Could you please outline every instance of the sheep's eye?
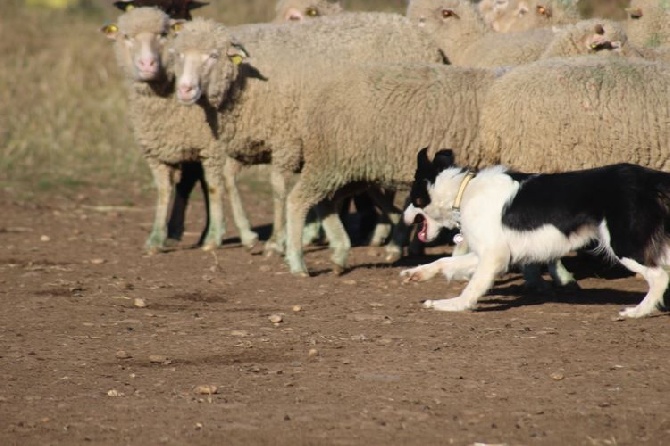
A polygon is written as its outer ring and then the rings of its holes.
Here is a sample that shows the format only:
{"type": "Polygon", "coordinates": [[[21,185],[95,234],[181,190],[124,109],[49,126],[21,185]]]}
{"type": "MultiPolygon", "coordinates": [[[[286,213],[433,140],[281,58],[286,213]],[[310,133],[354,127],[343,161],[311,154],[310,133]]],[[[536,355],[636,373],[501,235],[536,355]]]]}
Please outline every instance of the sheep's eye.
{"type": "Polygon", "coordinates": [[[217,52],[213,52],[209,54],[209,58],[215,60],[219,59],[219,54],[217,52]]]}
{"type": "Polygon", "coordinates": [[[319,15],[319,12],[317,8],[312,7],[308,7],[305,11],[306,16],[315,17],[319,15]]]}
{"type": "Polygon", "coordinates": [[[132,37],[130,35],[126,34],[124,34],[123,37],[126,41],[131,41],[132,39],[132,37]]]}
{"type": "Polygon", "coordinates": [[[168,37],[168,33],[167,32],[164,32],[160,33],[159,37],[162,39],[166,39],[168,37]]]}
{"type": "Polygon", "coordinates": [[[448,18],[453,17],[457,19],[460,19],[459,15],[455,13],[452,9],[446,9],[446,8],[442,10],[442,16],[444,19],[448,18]]]}
{"type": "Polygon", "coordinates": [[[519,8],[518,14],[521,16],[525,16],[523,15],[527,14],[528,10],[526,8],[522,8],[520,10],[519,8]]]}

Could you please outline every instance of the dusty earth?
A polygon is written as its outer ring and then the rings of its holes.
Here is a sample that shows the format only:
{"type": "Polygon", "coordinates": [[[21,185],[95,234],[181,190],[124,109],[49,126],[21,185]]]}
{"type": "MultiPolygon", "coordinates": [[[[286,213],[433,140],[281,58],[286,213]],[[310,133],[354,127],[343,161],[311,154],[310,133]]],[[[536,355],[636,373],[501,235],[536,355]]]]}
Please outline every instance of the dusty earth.
{"type": "MultiPolygon", "coordinates": [[[[291,277],[280,258],[252,254],[240,246],[232,227],[222,248],[212,254],[191,248],[201,227],[202,202],[195,202],[190,212],[186,238],[178,250],[150,257],[141,252],[152,216],[152,191],[77,189],[28,195],[13,187],[0,190],[0,427],[0,445],[60,444],[283,445],[362,444],[653,445],[670,444],[670,319],[667,313],[642,320],[615,320],[618,308],[639,302],[645,290],[644,282],[585,254],[564,261],[577,275],[582,290],[559,290],[552,293],[524,293],[518,273],[502,277],[475,313],[448,314],[422,309],[421,299],[455,296],[465,284],[437,279],[427,283],[402,285],[398,277],[403,265],[385,265],[380,250],[357,246],[351,259],[352,271],[338,278],[330,274],[326,248],[310,248],[306,259],[316,276],[306,279],[291,277]],[[281,315],[283,322],[271,323],[270,315],[281,315]]],[[[246,191],[251,215],[266,237],[271,203],[246,191]]],[[[404,266],[428,262],[449,248],[434,247],[428,257],[403,259],[404,266]]]]}

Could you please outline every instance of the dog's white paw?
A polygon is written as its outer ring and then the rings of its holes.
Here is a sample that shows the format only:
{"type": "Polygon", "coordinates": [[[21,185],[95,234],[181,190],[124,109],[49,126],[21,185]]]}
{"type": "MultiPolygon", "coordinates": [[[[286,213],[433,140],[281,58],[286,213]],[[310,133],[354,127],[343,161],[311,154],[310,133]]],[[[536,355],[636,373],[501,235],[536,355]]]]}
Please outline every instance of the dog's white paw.
{"type": "Polygon", "coordinates": [[[470,310],[474,309],[474,305],[465,300],[457,298],[453,298],[449,299],[433,300],[428,300],[424,301],[423,306],[426,308],[430,308],[438,311],[453,312],[458,312],[463,311],[470,310]]]}
{"type": "Polygon", "coordinates": [[[422,265],[414,268],[401,271],[400,275],[403,279],[403,283],[412,282],[425,281],[430,279],[434,277],[436,273],[429,265],[422,265]]]}
{"type": "Polygon", "coordinates": [[[619,313],[619,317],[636,318],[640,318],[645,317],[650,315],[654,312],[655,308],[652,307],[651,309],[643,307],[639,305],[634,307],[627,307],[622,309],[619,313]]]}

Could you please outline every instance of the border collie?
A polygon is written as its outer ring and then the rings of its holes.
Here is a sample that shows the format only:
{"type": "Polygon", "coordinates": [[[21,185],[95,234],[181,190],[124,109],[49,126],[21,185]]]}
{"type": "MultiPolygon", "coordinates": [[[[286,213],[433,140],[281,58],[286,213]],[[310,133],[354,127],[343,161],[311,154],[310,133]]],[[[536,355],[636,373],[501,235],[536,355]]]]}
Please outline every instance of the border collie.
{"type": "Polygon", "coordinates": [[[461,295],[455,298],[425,301],[424,306],[442,311],[461,311],[475,308],[478,300],[493,284],[495,275],[506,271],[510,264],[549,263],[596,240],[598,251],[644,277],[650,289],[640,304],[622,310],[619,315],[634,318],[648,316],[660,307],[669,281],[668,273],[661,267],[670,262],[670,174],[630,164],[616,164],[593,169],[555,174],[514,174],[502,166],[489,167],[476,174],[454,166],[452,151],[440,151],[431,162],[425,148],[418,153],[417,168],[408,206],[403,215],[406,224],[421,223],[419,237],[427,242],[433,240],[442,228],[459,228],[471,252],[461,256],[441,258],[433,263],[402,271],[401,275],[408,281],[425,281],[442,272],[448,279],[464,275],[472,277],[461,295]]]}

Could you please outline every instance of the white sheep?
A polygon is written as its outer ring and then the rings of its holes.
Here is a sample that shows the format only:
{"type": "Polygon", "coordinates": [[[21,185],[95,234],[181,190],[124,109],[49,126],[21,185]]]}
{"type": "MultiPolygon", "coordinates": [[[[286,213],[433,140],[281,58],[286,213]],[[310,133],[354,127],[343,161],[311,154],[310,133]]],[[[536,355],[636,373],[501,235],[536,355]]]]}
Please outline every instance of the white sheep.
{"type": "Polygon", "coordinates": [[[599,18],[581,21],[575,24],[567,25],[556,31],[556,35],[543,53],[541,58],[577,56],[582,55],[596,54],[609,55],[614,54],[626,57],[641,57],[643,53],[630,43],[623,25],[619,22],[599,18]]]}
{"type": "Polygon", "coordinates": [[[273,22],[278,23],[289,22],[300,23],[311,19],[340,13],[342,10],[339,0],[278,0],[276,6],[276,13],[273,22]]]}
{"type": "MultiPolygon", "coordinates": [[[[337,197],[338,191],[350,184],[363,183],[374,184],[390,190],[409,187],[414,177],[416,154],[419,147],[441,148],[452,147],[456,150],[458,159],[469,165],[478,165],[481,150],[478,139],[480,107],[485,101],[486,93],[499,73],[493,70],[422,64],[382,65],[366,65],[338,74],[337,78],[319,85],[315,99],[305,104],[305,142],[302,154],[302,172],[287,200],[288,225],[286,260],[293,274],[307,275],[300,239],[304,218],[309,207],[319,202],[328,204],[330,197],[337,197]]],[[[340,222],[332,216],[331,238],[332,258],[336,272],[345,268],[350,245],[340,222]]]]}
{"type": "Polygon", "coordinates": [[[192,104],[203,95],[206,99],[205,103],[218,108],[218,133],[227,153],[245,164],[272,163],[272,179],[275,204],[274,233],[279,235],[269,244],[272,249],[283,250],[285,188],[284,175],[301,169],[303,147],[301,122],[299,116],[304,102],[310,99],[323,80],[339,67],[373,61],[425,61],[437,63],[443,61],[443,55],[427,36],[399,15],[375,13],[360,13],[331,16],[299,26],[262,24],[238,26],[230,30],[211,21],[196,20],[187,24],[175,40],[175,51],[179,56],[176,69],[178,98],[183,102],[192,104]],[[232,44],[231,31],[251,56],[240,68],[240,76],[232,83],[221,83],[219,70],[226,71],[227,58],[223,57],[232,44]],[[222,55],[213,62],[208,58],[212,52],[222,55]],[[226,39],[228,43],[217,46],[219,41],[226,39]]]}
{"type": "Polygon", "coordinates": [[[569,59],[547,59],[516,68],[493,84],[483,110],[480,129],[482,145],[486,148],[484,161],[488,164],[502,163],[524,171],[556,172],[594,167],[612,163],[627,162],[662,170],[670,169],[670,66],[637,58],[583,56],[569,59]]]}
{"type": "MultiPolygon", "coordinates": [[[[125,77],[128,94],[129,118],[137,141],[148,163],[158,190],[158,201],[152,231],[146,243],[147,250],[153,254],[165,246],[167,238],[166,222],[172,187],[178,181],[180,164],[192,162],[202,162],[210,199],[208,232],[202,241],[204,250],[219,246],[225,230],[222,207],[223,177],[229,186],[235,186],[230,171],[234,169],[233,161],[221,156],[218,142],[210,125],[216,121],[216,112],[212,110],[183,108],[174,102],[174,84],[169,57],[165,48],[169,40],[170,18],[158,8],[135,8],[120,16],[117,25],[104,26],[103,31],[113,40],[118,63],[125,77]]],[[[243,244],[251,247],[258,237],[251,229],[235,191],[229,188],[236,223],[240,231],[243,244]]]]}

